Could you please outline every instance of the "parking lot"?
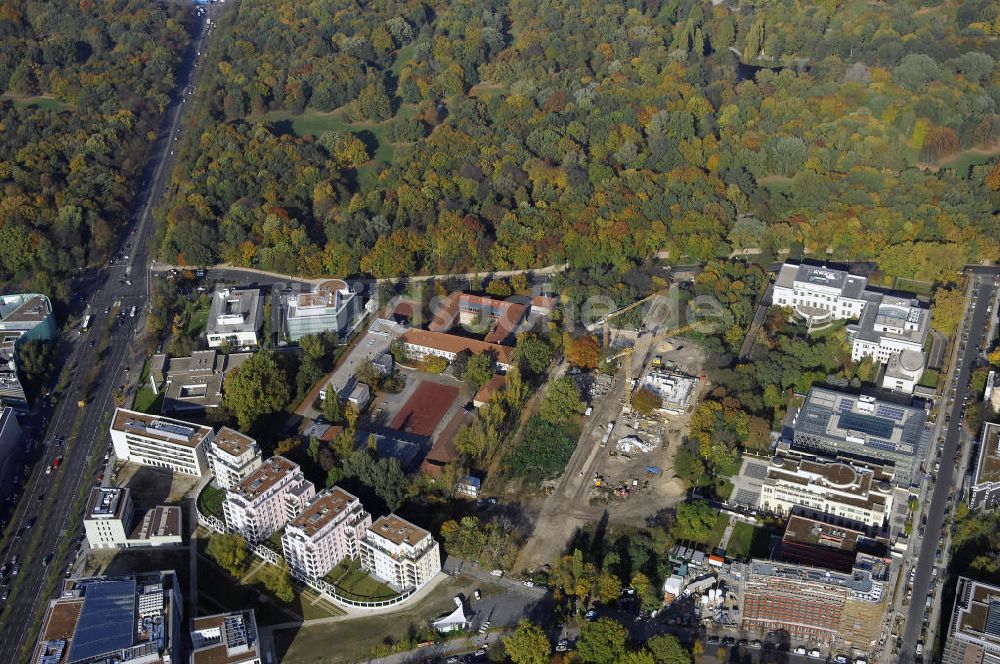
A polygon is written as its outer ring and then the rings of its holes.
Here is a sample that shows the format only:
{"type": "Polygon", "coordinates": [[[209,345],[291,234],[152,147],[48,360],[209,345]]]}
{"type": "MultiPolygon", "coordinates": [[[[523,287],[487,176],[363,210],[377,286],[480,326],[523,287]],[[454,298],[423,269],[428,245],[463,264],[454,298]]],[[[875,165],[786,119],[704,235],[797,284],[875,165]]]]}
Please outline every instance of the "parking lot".
{"type": "MultiPolygon", "coordinates": [[[[339,364],[323,388],[324,392],[331,386],[341,394],[362,365],[387,352],[393,340],[405,331],[404,327],[386,322],[379,319],[373,322],[343,360],[339,364]]],[[[313,408],[313,404],[307,404],[308,408],[303,414],[308,417],[316,417],[319,413],[313,408]]]]}

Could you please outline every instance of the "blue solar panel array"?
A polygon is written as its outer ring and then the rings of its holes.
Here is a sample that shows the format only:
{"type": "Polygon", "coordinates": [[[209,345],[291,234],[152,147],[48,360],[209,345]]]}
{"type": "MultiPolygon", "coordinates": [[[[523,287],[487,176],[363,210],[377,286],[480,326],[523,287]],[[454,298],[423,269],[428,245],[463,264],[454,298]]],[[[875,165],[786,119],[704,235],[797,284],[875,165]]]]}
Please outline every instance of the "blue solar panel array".
{"type": "Polygon", "coordinates": [[[898,422],[903,419],[906,411],[902,408],[884,404],[879,404],[876,409],[876,415],[888,418],[898,422]]]}
{"type": "Polygon", "coordinates": [[[897,445],[888,441],[883,440],[876,438],[869,438],[867,442],[868,445],[877,449],[890,452],[895,452],[897,449],[897,445]]]}
{"type": "Polygon", "coordinates": [[[854,406],[855,401],[851,399],[842,399],[839,404],[838,408],[839,412],[847,412],[852,410],[854,406]]]}
{"type": "Polygon", "coordinates": [[[839,428],[847,430],[861,432],[870,436],[874,436],[884,438],[889,438],[892,436],[893,428],[892,422],[886,419],[863,414],[849,412],[845,412],[840,415],[838,422],[839,428]]]}
{"type": "Polygon", "coordinates": [[[84,601],[79,620],[72,642],[68,662],[86,662],[92,659],[133,645],[133,633],[136,627],[136,582],[131,580],[96,582],[87,584],[84,594],[84,601]]]}
{"type": "Polygon", "coordinates": [[[986,633],[996,637],[1000,635],[1000,602],[994,600],[990,600],[988,608],[985,629],[986,633]]]}

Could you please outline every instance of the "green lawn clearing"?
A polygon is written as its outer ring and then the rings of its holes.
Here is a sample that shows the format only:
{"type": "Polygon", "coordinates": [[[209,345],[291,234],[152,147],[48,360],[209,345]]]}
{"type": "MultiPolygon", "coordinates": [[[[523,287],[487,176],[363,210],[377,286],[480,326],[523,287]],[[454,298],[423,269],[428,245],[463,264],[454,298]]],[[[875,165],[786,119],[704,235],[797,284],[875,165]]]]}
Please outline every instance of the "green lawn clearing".
{"type": "Polygon", "coordinates": [[[377,579],[362,571],[359,561],[348,559],[343,560],[332,570],[328,573],[325,579],[336,586],[339,592],[346,597],[360,601],[373,601],[389,599],[398,595],[391,588],[377,579]]]}
{"type": "Polygon", "coordinates": [[[163,400],[163,393],[155,394],[147,382],[137,390],[133,400],[132,409],[140,412],[157,415],[160,414],[163,400]]]}
{"type": "Polygon", "coordinates": [[[284,664],[345,664],[362,661],[375,661],[390,650],[408,650],[420,642],[435,637],[427,628],[428,622],[449,612],[454,609],[453,597],[460,592],[469,596],[477,586],[446,578],[428,595],[415,604],[391,613],[373,615],[360,618],[286,630],[278,630],[273,633],[277,660],[284,664]],[[333,649],[329,644],[337,644],[333,649]]]}
{"type": "Polygon", "coordinates": [[[929,388],[934,389],[937,387],[940,379],[940,372],[932,369],[926,369],[922,375],[918,385],[929,388]]]}
{"type": "Polygon", "coordinates": [[[766,557],[769,553],[771,535],[769,531],[744,522],[737,522],[734,528],[727,546],[727,555],[740,558],[757,557],[766,557]]]}
{"type": "Polygon", "coordinates": [[[220,519],[224,519],[222,504],[225,497],[225,492],[211,484],[207,484],[201,493],[198,498],[198,508],[204,514],[215,516],[220,519]]]}

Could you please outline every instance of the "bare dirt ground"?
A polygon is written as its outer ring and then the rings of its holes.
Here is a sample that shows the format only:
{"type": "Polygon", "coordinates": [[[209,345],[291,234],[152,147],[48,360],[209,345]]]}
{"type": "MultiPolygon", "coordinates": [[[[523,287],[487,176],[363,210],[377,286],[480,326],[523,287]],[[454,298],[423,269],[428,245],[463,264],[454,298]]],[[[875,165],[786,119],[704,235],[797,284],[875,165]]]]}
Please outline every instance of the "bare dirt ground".
{"type": "MultiPolygon", "coordinates": [[[[556,560],[578,528],[602,519],[606,512],[609,523],[642,527],[656,514],[681,502],[686,494],[684,483],[675,476],[673,463],[677,449],[688,431],[690,411],[707,388],[704,383],[699,384],[697,393],[692,399],[687,413],[662,417],[661,444],[649,453],[635,455],[630,458],[609,455],[613,442],[630,433],[621,414],[621,401],[624,397],[624,379],[619,375],[610,393],[591,404],[594,410],[586,424],[575,452],[562,476],[550,484],[551,494],[526,503],[528,511],[538,510],[528,518],[535,523],[535,528],[522,549],[514,566],[515,571],[535,569],[556,560]],[[594,486],[596,472],[613,487],[623,483],[629,484],[630,494],[626,499],[594,486]],[[601,447],[601,439],[608,423],[616,422],[608,446],[601,447]],[[661,470],[658,474],[647,474],[646,466],[656,466],[661,470]]],[[[653,356],[658,355],[694,375],[700,375],[703,365],[700,349],[694,343],[680,342],[678,347],[663,342],[635,353],[633,368],[637,377],[653,356]]]]}

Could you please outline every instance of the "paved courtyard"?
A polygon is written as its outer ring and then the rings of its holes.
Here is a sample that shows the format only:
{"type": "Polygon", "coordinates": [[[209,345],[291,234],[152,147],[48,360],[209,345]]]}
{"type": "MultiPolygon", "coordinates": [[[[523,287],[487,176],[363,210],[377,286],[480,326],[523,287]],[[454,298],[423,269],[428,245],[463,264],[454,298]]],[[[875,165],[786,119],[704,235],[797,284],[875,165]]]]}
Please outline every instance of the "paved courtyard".
{"type": "Polygon", "coordinates": [[[734,486],[729,502],[735,506],[744,506],[754,508],[758,506],[761,488],[768,464],[768,460],[752,457],[744,457],[740,472],[732,481],[734,486]]]}

